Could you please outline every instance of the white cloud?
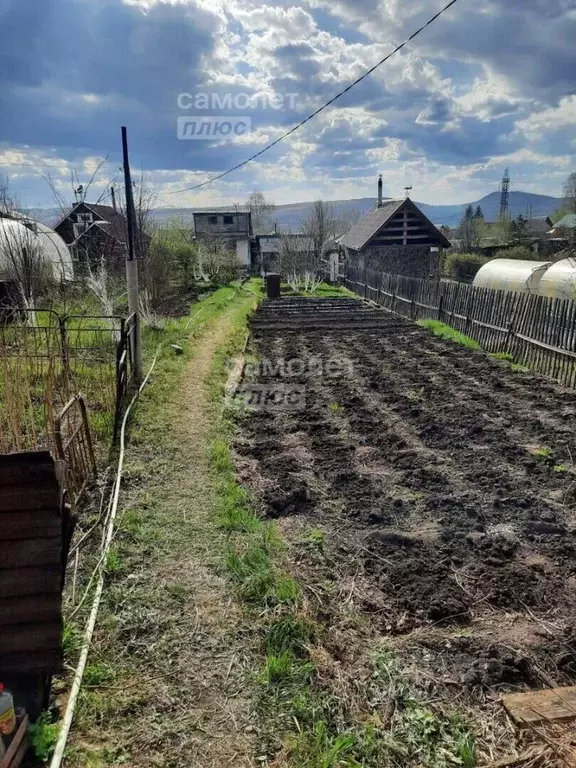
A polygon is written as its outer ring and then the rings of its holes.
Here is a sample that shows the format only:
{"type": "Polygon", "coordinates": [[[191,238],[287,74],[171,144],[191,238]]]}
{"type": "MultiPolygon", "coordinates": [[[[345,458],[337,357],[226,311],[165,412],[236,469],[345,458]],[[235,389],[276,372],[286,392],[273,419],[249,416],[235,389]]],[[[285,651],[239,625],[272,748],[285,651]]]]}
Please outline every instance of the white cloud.
{"type": "Polygon", "coordinates": [[[553,134],[564,130],[568,128],[576,135],[576,96],[569,96],[562,99],[557,107],[553,107],[542,110],[531,115],[527,118],[518,122],[516,126],[518,131],[528,139],[533,141],[540,139],[546,135],[553,134]]]}

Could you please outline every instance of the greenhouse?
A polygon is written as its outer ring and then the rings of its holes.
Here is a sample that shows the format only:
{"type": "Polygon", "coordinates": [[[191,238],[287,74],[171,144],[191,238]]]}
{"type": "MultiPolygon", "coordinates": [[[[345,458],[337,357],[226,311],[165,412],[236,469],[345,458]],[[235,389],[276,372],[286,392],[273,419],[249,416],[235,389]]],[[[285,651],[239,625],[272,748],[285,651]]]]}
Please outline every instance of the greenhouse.
{"type": "Polygon", "coordinates": [[[526,293],[538,293],[540,282],[552,262],[548,261],[538,261],[514,259],[498,258],[488,262],[481,267],[474,278],[473,285],[496,290],[510,291],[526,293]]]}
{"type": "Polygon", "coordinates": [[[48,275],[57,281],[65,281],[72,280],[74,276],[73,263],[69,250],[64,241],[54,230],[42,223],[23,217],[16,218],[0,218],[0,280],[12,280],[18,267],[14,265],[22,265],[26,252],[32,262],[38,260],[49,267],[48,275]]]}
{"type": "Polygon", "coordinates": [[[576,300],[576,258],[567,258],[556,262],[551,265],[541,278],[538,291],[539,295],[556,298],[576,300]]]}

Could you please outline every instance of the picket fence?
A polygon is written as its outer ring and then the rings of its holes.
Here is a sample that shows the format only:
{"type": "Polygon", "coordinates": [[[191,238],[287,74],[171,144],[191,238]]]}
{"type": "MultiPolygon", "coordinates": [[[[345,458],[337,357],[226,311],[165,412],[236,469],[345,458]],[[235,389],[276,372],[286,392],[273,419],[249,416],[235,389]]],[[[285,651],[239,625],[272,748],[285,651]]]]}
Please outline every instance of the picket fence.
{"type": "Polygon", "coordinates": [[[411,277],[348,266],[345,273],[339,275],[339,282],[348,289],[380,305],[390,311],[415,320],[426,318],[438,320],[476,340],[489,352],[510,354],[515,362],[550,377],[571,388],[576,388],[576,302],[570,299],[554,299],[532,294],[501,291],[461,283],[411,277]]]}

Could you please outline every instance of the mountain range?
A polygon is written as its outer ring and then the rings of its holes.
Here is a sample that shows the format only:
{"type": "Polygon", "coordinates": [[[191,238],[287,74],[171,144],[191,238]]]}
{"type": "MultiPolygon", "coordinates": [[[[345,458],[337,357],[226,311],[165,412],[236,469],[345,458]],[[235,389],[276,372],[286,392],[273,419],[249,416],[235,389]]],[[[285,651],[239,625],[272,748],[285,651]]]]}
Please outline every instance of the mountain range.
{"type": "MultiPolygon", "coordinates": [[[[454,228],[458,225],[467,206],[472,205],[474,209],[480,206],[487,221],[498,220],[500,204],[500,193],[493,192],[478,200],[456,205],[436,205],[414,201],[432,222],[439,226],[446,225],[454,228]]],[[[511,191],[509,201],[509,212],[513,219],[520,215],[537,218],[549,216],[562,205],[562,199],[550,196],[518,191],[511,191]]],[[[311,213],[314,202],[302,202],[275,206],[274,217],[280,229],[295,232],[301,228],[302,223],[311,213]]],[[[350,218],[363,215],[376,203],[375,198],[368,197],[356,199],[326,201],[331,205],[336,216],[350,218]]],[[[176,217],[181,221],[192,223],[193,208],[157,208],[152,213],[152,218],[160,224],[165,224],[172,218],[176,217]]],[[[62,217],[60,210],[53,208],[28,209],[29,215],[44,223],[53,224],[62,217]]],[[[217,207],[213,210],[228,210],[224,207],[217,207]]]]}

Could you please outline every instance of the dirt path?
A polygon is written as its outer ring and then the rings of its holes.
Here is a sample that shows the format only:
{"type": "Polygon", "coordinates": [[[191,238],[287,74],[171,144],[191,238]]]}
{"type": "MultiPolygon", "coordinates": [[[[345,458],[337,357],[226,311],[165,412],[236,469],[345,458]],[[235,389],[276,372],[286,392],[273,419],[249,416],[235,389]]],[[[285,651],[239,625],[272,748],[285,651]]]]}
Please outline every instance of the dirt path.
{"type": "Polygon", "coordinates": [[[173,372],[159,374],[141,403],[139,423],[134,429],[126,471],[126,481],[114,567],[109,570],[110,582],[80,706],[68,765],[209,768],[253,766],[250,692],[243,669],[252,653],[240,612],[232,599],[229,586],[219,572],[225,543],[213,520],[216,492],[208,453],[219,406],[211,399],[208,381],[219,349],[226,345],[234,331],[237,310],[253,302],[249,294],[239,295],[204,330],[179,378],[173,372]]]}

